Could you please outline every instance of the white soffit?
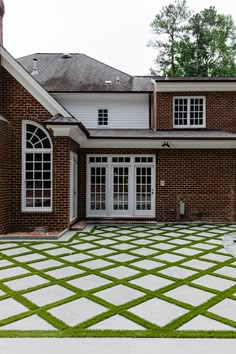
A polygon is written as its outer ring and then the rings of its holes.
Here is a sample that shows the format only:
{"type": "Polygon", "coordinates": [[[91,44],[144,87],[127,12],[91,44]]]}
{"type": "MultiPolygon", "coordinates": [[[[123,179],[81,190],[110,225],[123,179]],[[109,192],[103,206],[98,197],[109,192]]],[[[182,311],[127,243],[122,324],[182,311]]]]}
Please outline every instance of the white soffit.
{"type": "Polygon", "coordinates": [[[65,117],[71,117],[70,113],[63,108],[40,84],[11,56],[1,45],[0,47],[1,63],[4,68],[27,90],[47,111],[53,115],[60,114],[65,117]]]}

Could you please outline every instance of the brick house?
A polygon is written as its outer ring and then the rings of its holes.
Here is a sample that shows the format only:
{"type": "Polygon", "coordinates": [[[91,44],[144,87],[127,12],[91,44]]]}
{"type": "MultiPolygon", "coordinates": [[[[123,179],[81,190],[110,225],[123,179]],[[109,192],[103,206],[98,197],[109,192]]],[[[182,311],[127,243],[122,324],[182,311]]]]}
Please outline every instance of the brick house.
{"type": "MultiPolygon", "coordinates": [[[[51,230],[62,230],[79,220],[129,220],[184,221],[198,220],[219,221],[236,221],[235,179],[236,153],[236,78],[168,78],[144,76],[131,76],[82,54],[34,54],[16,60],[0,45],[0,234],[46,226],[51,230]]],[[[4,3],[0,0],[0,38],[2,42],[2,25],[4,13],[4,3]]]]}

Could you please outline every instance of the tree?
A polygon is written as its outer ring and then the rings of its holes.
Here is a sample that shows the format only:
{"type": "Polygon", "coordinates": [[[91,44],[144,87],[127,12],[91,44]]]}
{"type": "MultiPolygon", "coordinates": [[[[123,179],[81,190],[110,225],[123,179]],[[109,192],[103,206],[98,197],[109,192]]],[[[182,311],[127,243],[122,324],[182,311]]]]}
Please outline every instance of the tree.
{"type": "Polygon", "coordinates": [[[176,58],[179,74],[186,76],[232,76],[236,75],[236,30],[232,16],[220,14],[219,15],[214,7],[210,7],[192,16],[189,22],[189,33],[187,37],[186,35],[178,42],[178,46],[176,50],[176,58]]]}
{"type": "Polygon", "coordinates": [[[187,7],[186,1],[175,1],[175,3],[164,7],[159,15],[157,15],[151,25],[153,31],[160,37],[154,42],[147,44],[158,49],[158,54],[155,62],[158,66],[156,71],[153,70],[152,73],[172,76],[232,76],[236,75],[236,30],[232,16],[217,13],[215,7],[210,7],[190,16],[190,12],[187,7]],[[162,39],[162,35],[165,35],[165,40],[162,39]]]}
{"type": "Polygon", "coordinates": [[[158,67],[157,73],[168,74],[174,76],[178,73],[176,65],[176,53],[178,40],[182,38],[186,30],[186,25],[191,13],[190,12],[186,4],[186,0],[175,0],[174,3],[170,4],[167,6],[163,7],[160,13],[156,15],[154,21],[150,24],[154,34],[158,36],[157,40],[151,41],[147,45],[158,49],[158,55],[155,61],[158,67]]]}

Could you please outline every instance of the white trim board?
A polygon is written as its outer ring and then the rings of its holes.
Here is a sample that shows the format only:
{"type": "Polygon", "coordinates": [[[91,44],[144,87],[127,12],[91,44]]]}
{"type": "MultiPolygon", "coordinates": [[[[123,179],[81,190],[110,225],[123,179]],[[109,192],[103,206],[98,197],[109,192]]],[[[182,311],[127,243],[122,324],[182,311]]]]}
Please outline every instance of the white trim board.
{"type": "Polygon", "coordinates": [[[93,139],[81,140],[80,145],[81,148],[91,148],[95,149],[104,148],[141,148],[145,149],[147,148],[168,150],[173,149],[236,149],[236,140],[189,140],[180,139],[176,140],[174,139],[166,138],[162,140],[134,139],[114,139],[93,139]],[[162,147],[164,142],[168,142],[171,148],[162,147]]]}
{"type": "Polygon", "coordinates": [[[159,92],[213,92],[219,92],[232,91],[236,91],[236,82],[213,82],[215,81],[207,82],[196,82],[198,81],[191,82],[187,82],[175,81],[177,82],[169,81],[169,83],[167,78],[164,82],[156,82],[156,91],[159,92]]]}

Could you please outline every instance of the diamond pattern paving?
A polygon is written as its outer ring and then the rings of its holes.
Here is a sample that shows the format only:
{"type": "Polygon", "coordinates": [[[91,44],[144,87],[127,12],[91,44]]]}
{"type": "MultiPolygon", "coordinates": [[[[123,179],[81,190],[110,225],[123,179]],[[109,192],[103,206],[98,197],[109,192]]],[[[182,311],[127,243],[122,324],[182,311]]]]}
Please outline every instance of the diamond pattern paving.
{"type": "Polygon", "coordinates": [[[163,326],[187,312],[188,311],[180,307],[159,299],[153,299],[148,301],[134,307],[129,310],[131,312],[142,318],[146,319],[147,321],[151,322],[160,326],[163,326]]]}
{"type": "Polygon", "coordinates": [[[169,226],[143,225],[116,225],[112,226],[102,225],[91,227],[89,232],[84,231],[75,235],[70,242],[0,242],[0,332],[11,333],[5,331],[31,331],[36,337],[39,330],[40,335],[49,331],[59,331],[65,336],[93,336],[94,331],[101,336],[122,335],[120,329],[136,337],[142,332],[144,336],[184,336],[187,330],[194,336],[208,336],[209,331],[217,337],[227,332],[232,336],[236,329],[236,261],[223,249],[222,242],[224,235],[236,230],[236,225],[222,223],[217,225],[204,223],[204,225],[188,224],[177,224],[169,226]]]}

